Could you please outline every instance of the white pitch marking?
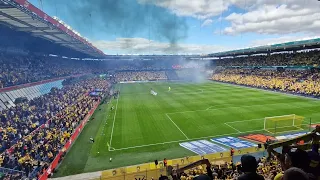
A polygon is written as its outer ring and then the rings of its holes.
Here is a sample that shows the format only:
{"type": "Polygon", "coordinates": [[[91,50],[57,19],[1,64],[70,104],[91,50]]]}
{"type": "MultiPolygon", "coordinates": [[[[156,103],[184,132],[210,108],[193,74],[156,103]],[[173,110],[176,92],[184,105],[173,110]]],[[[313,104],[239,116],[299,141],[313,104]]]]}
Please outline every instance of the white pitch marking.
{"type": "MultiPolygon", "coordinates": [[[[158,145],[168,144],[180,142],[186,142],[186,140],[179,140],[175,141],[170,141],[161,143],[149,144],[144,145],[134,146],[123,148],[115,149],[111,151],[119,151],[129,149],[139,148],[142,147],[146,147],[158,145]]],[[[246,131],[245,131],[241,133],[235,133],[223,134],[211,136],[202,137],[189,139],[187,140],[193,141],[191,140],[196,140],[209,138],[225,136],[232,135],[236,135],[240,134],[256,132],[263,131],[265,130],[263,129],[260,130],[246,131]]]]}
{"type": "Polygon", "coordinates": [[[291,96],[304,99],[309,99],[314,100],[311,102],[319,102],[320,100],[320,99],[316,98],[308,97],[300,95],[286,93],[284,92],[275,91],[263,89],[252,87],[245,87],[247,86],[233,84],[222,82],[216,81],[214,80],[212,81],[218,84],[223,84],[227,86],[231,86],[245,88],[253,90],[262,91],[282,95],[287,96],[291,96]]]}
{"type": "Polygon", "coordinates": [[[225,125],[233,129],[239,133],[243,133],[237,129],[226,123],[224,123],[225,125]]]}
{"type": "Polygon", "coordinates": [[[170,121],[174,124],[179,131],[185,136],[188,141],[189,139],[186,135],[178,126],[170,117],[167,113],[166,115],[170,121]]]}
{"type": "Polygon", "coordinates": [[[239,121],[225,122],[228,124],[236,123],[240,122],[244,122],[253,121],[264,120],[264,118],[258,118],[256,119],[251,119],[239,121]]]}
{"type": "Polygon", "coordinates": [[[213,107],[215,107],[225,105],[233,105],[235,104],[231,104],[225,103],[227,104],[220,104],[208,107],[206,110],[208,110],[212,108],[213,107]]]}
{"type": "MultiPolygon", "coordinates": [[[[114,127],[116,116],[117,111],[118,103],[120,96],[120,92],[117,98],[117,102],[114,115],[112,128],[110,140],[109,147],[109,152],[112,144],[112,141],[114,129],[114,127]]],[[[119,85],[119,93],[120,91],[121,85],[120,87],[119,85]]]]}
{"type": "MultiPolygon", "coordinates": [[[[169,113],[165,113],[168,114],[175,114],[184,113],[193,112],[204,111],[217,110],[224,109],[237,108],[248,107],[261,106],[265,106],[265,104],[260,104],[262,105],[255,105],[239,106],[234,106],[221,108],[205,109],[200,110],[186,111],[175,112],[169,113]]],[[[280,104],[278,103],[273,103],[276,104],[280,104]]],[[[270,103],[269,105],[271,105],[270,103]]]]}
{"type": "Polygon", "coordinates": [[[129,147],[117,149],[111,150],[112,151],[122,150],[129,149],[144,147],[159,145],[169,144],[171,143],[175,143],[185,141],[187,140],[177,140],[175,141],[170,141],[166,142],[158,143],[143,145],[129,147]]]}

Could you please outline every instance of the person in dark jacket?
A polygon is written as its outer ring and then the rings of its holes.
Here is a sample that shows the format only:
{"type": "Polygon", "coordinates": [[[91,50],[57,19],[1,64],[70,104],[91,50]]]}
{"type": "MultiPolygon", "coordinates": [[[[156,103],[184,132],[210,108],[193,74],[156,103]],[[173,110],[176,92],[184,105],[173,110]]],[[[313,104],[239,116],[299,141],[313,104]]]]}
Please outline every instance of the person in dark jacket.
{"type": "Polygon", "coordinates": [[[242,167],[241,169],[244,173],[238,177],[238,180],[264,180],[264,177],[256,173],[257,169],[257,164],[258,166],[256,159],[251,155],[243,155],[241,158],[241,163],[242,167]]]}

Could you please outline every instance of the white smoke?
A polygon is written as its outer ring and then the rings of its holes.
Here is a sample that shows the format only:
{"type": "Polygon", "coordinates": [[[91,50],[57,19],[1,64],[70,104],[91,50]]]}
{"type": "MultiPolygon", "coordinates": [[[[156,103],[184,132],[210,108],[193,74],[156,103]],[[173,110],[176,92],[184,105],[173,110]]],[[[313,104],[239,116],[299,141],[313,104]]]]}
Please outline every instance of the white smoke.
{"type": "Polygon", "coordinates": [[[205,82],[208,78],[208,72],[210,72],[210,61],[204,60],[189,60],[181,58],[179,61],[179,63],[183,69],[177,71],[178,76],[183,80],[184,80],[195,83],[201,83],[205,82]]]}

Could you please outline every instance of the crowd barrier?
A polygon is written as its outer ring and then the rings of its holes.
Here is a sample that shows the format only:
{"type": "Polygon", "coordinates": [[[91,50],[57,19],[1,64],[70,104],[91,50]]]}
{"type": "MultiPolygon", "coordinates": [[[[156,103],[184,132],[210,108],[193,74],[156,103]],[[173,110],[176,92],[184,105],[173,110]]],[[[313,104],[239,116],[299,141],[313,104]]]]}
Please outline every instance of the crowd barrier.
{"type": "Polygon", "coordinates": [[[39,178],[39,180],[44,180],[48,179],[48,177],[52,172],[58,165],[62,157],[61,156],[67,151],[68,151],[71,146],[76,139],[79,135],[92,115],[98,106],[99,106],[100,103],[99,100],[89,112],[82,122],[80,124],[75,130],[73,134],[71,136],[69,140],[60,151],[53,161],[47,169],[39,178]]]}
{"type": "MultiPolygon", "coordinates": [[[[154,162],[125,167],[102,171],[100,179],[103,180],[121,180],[144,179],[149,179],[153,178],[158,179],[162,175],[167,175],[166,169],[164,166],[163,161],[159,161],[159,164],[156,166],[154,162]]],[[[202,159],[207,159],[213,164],[221,164],[225,162],[231,162],[232,158],[229,150],[224,152],[222,152],[211,154],[185,157],[169,160],[167,160],[167,166],[171,166],[175,169],[183,167],[191,163],[198,161],[202,159]]],[[[239,149],[234,152],[234,156],[238,156],[246,154],[260,152],[264,151],[264,148],[251,147],[249,148],[239,149]]]]}
{"type": "Polygon", "coordinates": [[[25,174],[25,172],[12,169],[11,169],[0,167],[0,175],[1,173],[4,174],[18,174],[16,173],[23,175],[25,174]]]}

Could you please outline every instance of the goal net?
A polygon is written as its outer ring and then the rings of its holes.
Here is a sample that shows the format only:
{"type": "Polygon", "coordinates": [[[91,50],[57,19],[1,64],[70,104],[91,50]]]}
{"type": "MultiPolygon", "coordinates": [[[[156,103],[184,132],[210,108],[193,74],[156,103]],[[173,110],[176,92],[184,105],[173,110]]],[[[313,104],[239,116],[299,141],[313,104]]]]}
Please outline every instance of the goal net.
{"type": "Polygon", "coordinates": [[[305,118],[302,116],[300,116],[293,114],[289,115],[277,116],[269,117],[265,117],[264,122],[264,130],[268,132],[273,134],[291,131],[302,130],[303,130],[301,127],[302,123],[305,118]]]}

